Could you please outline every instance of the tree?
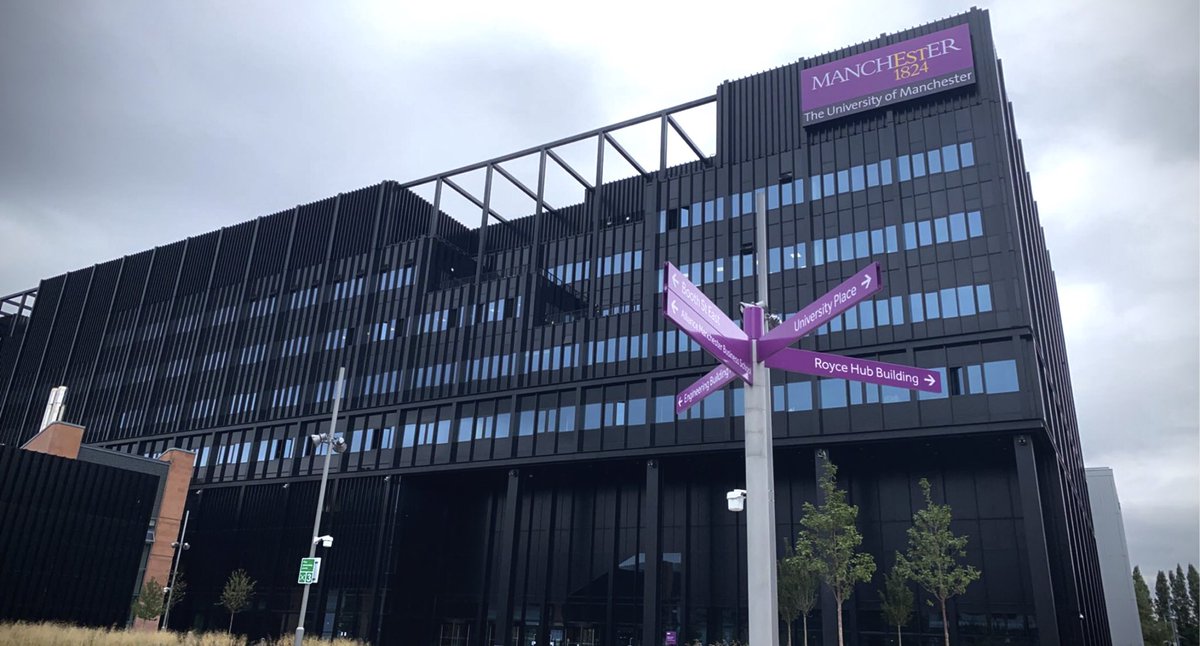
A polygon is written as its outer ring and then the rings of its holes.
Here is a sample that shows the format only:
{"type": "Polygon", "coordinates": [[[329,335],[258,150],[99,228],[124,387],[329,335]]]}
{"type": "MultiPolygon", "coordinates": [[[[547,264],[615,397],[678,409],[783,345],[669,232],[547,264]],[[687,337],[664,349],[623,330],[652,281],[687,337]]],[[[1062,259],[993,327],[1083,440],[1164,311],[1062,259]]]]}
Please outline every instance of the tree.
{"type": "Polygon", "coordinates": [[[907,578],[917,583],[939,601],[942,616],[944,643],[949,646],[949,635],[946,608],[946,600],[965,592],[970,583],[980,578],[981,574],[974,566],[960,564],[960,560],[966,556],[967,536],[955,536],[950,528],[952,514],[950,506],[945,504],[935,504],[932,500],[930,483],[924,477],[919,481],[927,506],[913,514],[913,526],[908,529],[908,549],[906,554],[897,554],[896,568],[907,578]]]}
{"type": "Polygon", "coordinates": [[[1134,585],[1136,602],[1144,643],[1148,646],[1158,646],[1171,639],[1171,633],[1169,625],[1165,624],[1156,617],[1149,589],[1139,569],[1136,565],[1132,573],[1134,585]]]}
{"type": "Polygon", "coordinates": [[[1197,572],[1195,565],[1189,564],[1187,575],[1187,586],[1191,603],[1194,633],[1197,642],[1200,643],[1200,573],[1197,572]]]}
{"type": "Polygon", "coordinates": [[[838,645],[844,645],[842,605],[852,594],[855,583],[870,581],[875,569],[874,558],[869,554],[856,551],[862,542],[862,537],[856,526],[858,507],[846,503],[846,492],[837,488],[835,465],[823,458],[819,486],[825,501],[818,507],[806,502],[803,507],[804,515],[801,521],[803,528],[797,547],[804,550],[803,556],[814,564],[819,577],[832,591],[837,610],[838,645]]]}
{"type": "Polygon", "coordinates": [[[135,617],[144,620],[152,620],[158,617],[163,613],[165,605],[165,594],[164,589],[156,579],[152,578],[143,584],[133,605],[133,613],[135,617]]]}
{"type": "Polygon", "coordinates": [[[1170,626],[1173,617],[1171,612],[1170,595],[1170,588],[1167,576],[1162,571],[1158,571],[1156,579],[1155,594],[1155,613],[1159,620],[1170,626]]]}
{"type": "Polygon", "coordinates": [[[884,590],[880,592],[881,607],[884,618],[888,625],[896,626],[897,632],[898,644],[902,645],[901,627],[908,624],[913,613],[914,594],[902,573],[893,567],[886,577],[884,590]]]}
{"type": "Polygon", "coordinates": [[[1169,574],[1171,593],[1171,609],[1176,621],[1176,626],[1181,645],[1186,646],[1197,646],[1197,618],[1193,612],[1193,604],[1188,592],[1186,579],[1181,565],[1177,564],[1176,572],[1169,574]]]}
{"type": "Polygon", "coordinates": [[[819,595],[819,579],[814,565],[804,554],[810,554],[812,550],[798,549],[778,561],[778,574],[777,578],[779,615],[787,626],[788,646],[792,646],[794,620],[799,617],[803,619],[803,645],[808,646],[807,616],[815,608],[819,595]]]}
{"type": "Polygon", "coordinates": [[[231,573],[225,585],[220,598],[220,603],[230,614],[230,622],[227,633],[231,633],[233,621],[236,614],[247,608],[255,593],[256,582],[248,576],[244,570],[238,569],[231,573]]]}

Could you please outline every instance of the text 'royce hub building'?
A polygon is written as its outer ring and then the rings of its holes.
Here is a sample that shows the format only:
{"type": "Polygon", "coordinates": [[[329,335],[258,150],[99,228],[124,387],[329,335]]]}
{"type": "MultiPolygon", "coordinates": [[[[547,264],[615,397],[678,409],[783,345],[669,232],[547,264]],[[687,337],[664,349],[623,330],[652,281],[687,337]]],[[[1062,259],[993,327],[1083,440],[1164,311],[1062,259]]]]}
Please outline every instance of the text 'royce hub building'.
{"type": "MultiPolygon", "coordinates": [[[[68,386],[67,420],[85,426],[89,443],[151,457],[173,447],[197,452],[184,569],[190,594],[170,618],[175,628],[225,626],[226,615],[214,604],[228,571],[244,567],[259,583],[259,596],[238,626],[256,635],[293,632],[300,606],[299,559],[307,554],[321,462],[307,436],[328,429],[338,366],[349,370],[339,427],[349,446],[334,462],[322,531],[333,536],[305,623],[309,633],[346,634],[384,643],[467,645],[646,646],[746,638],[745,518],[725,510],[725,492],[742,485],[743,392],[728,387],[677,418],[673,395],[711,369],[715,362],[661,316],[661,267],[671,261],[730,315],[754,299],[754,203],[766,196],[770,304],[786,317],[872,261],[882,263],[883,291],[829,322],[800,346],[933,369],[944,375],[943,393],[919,393],[840,379],[773,374],[777,538],[781,545],[795,540],[803,502],[814,500],[818,450],[833,458],[880,570],[845,606],[849,644],[884,644],[895,631],[882,620],[877,592],[921,500],[916,481],[925,476],[954,511],[956,532],[969,535],[968,558],[984,575],[950,605],[949,628],[957,644],[1108,644],[1109,639],[1055,284],[985,11],[972,12],[720,85],[715,96],[408,184],[390,181],[52,278],[8,300],[0,320],[0,441],[14,445],[35,434],[47,392],[68,386]],[[620,146],[619,129],[648,122],[697,157],[683,165],[647,164],[620,146]],[[707,154],[680,127],[675,113],[715,103],[716,152],[707,154]],[[530,197],[531,215],[510,219],[493,208],[490,188],[503,181],[530,197]],[[544,199],[547,168],[577,183],[584,199],[567,207],[544,199]],[[580,172],[555,151],[583,141],[597,145],[596,171],[580,172]],[[441,208],[452,193],[474,205],[481,226],[463,226],[441,208]],[[521,181],[505,164],[529,155],[538,161],[538,182],[521,181]],[[604,177],[603,156],[620,156],[635,170],[629,178],[604,177]],[[472,194],[456,177],[483,172],[488,189],[472,194]]],[[[919,599],[909,635],[941,636],[941,615],[919,599]]],[[[835,639],[829,600],[809,620],[813,638],[835,639]]]]}

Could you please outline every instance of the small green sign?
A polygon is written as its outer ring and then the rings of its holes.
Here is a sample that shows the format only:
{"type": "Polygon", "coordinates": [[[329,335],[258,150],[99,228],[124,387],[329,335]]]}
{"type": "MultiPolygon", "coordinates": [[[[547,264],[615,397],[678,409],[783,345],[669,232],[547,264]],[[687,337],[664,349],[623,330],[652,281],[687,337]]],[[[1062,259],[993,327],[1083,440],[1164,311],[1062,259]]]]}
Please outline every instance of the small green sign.
{"type": "Polygon", "coordinates": [[[321,558],[303,558],[301,562],[298,579],[299,584],[307,585],[317,583],[319,578],[321,558]]]}

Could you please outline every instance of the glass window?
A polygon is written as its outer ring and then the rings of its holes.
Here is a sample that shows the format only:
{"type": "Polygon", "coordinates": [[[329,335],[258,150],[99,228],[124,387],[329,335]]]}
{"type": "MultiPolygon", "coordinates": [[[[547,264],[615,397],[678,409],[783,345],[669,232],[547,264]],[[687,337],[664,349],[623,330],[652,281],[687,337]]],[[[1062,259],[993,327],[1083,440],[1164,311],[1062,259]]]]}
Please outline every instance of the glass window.
{"type": "Polygon", "coordinates": [[[459,419],[459,429],[457,439],[459,443],[470,441],[474,425],[474,417],[464,417],[459,419]]]}
{"type": "Polygon", "coordinates": [[[908,389],[891,386],[881,386],[881,399],[884,404],[907,402],[911,401],[911,393],[908,389]]]}
{"type": "Polygon", "coordinates": [[[918,391],[918,399],[922,400],[943,399],[948,397],[948,389],[949,381],[947,377],[946,369],[944,367],[940,368],[932,368],[941,375],[942,391],[933,393],[922,391],[918,391]]]}
{"type": "Polygon", "coordinates": [[[780,198],[781,206],[787,206],[793,204],[793,185],[790,181],[780,185],[780,190],[781,194],[780,198]]]}
{"type": "Polygon", "coordinates": [[[874,254],[881,254],[885,252],[883,229],[874,229],[870,231],[871,237],[871,252],[874,254]]]}
{"type": "Polygon", "coordinates": [[[793,253],[796,259],[796,264],[797,268],[807,268],[806,244],[803,242],[799,242],[793,248],[793,253]]]}
{"type": "Polygon", "coordinates": [[[780,191],[778,185],[772,185],[768,187],[767,194],[767,206],[768,210],[778,209],[780,205],[780,191]]]}
{"type": "Polygon", "coordinates": [[[584,424],[583,428],[586,430],[595,430],[600,428],[602,407],[602,403],[592,403],[584,405],[584,424]]]}
{"type": "Polygon", "coordinates": [[[866,301],[859,304],[859,310],[860,327],[863,329],[875,328],[875,319],[874,315],[875,311],[874,303],[870,301],[866,301]]]}
{"type": "Polygon", "coordinates": [[[769,260],[769,273],[778,273],[781,269],[782,265],[781,256],[781,250],[779,247],[769,248],[768,258],[769,260]]]}
{"type": "Polygon", "coordinates": [[[967,382],[969,394],[984,394],[982,365],[971,365],[967,367],[967,382]]]}
{"type": "Polygon", "coordinates": [[[916,230],[916,224],[912,222],[904,222],[905,244],[905,249],[910,250],[915,249],[918,245],[916,230]]]}
{"type": "Polygon", "coordinates": [[[891,298],[891,307],[892,325],[900,325],[904,323],[903,296],[896,296],[891,298]]]}
{"type": "Polygon", "coordinates": [[[781,249],[782,257],[782,266],[784,270],[790,270],[795,269],[796,256],[791,245],[781,249]]]}
{"type": "MultiPolygon", "coordinates": [[[[724,220],[725,212],[724,206],[725,202],[724,198],[718,198],[715,202],[716,216],[716,220],[720,221],[724,220]]],[[[640,264],[640,258],[639,261],[640,264]]]]}
{"type": "Polygon", "coordinates": [[[1015,360],[1003,360],[1001,361],[987,362],[983,363],[984,380],[987,393],[991,394],[1011,392],[1015,392],[1019,390],[1018,378],[1015,360]]]}
{"type": "Polygon", "coordinates": [[[950,239],[953,241],[961,241],[967,239],[967,233],[966,222],[964,213],[956,213],[949,216],[950,239]]]}
{"type": "Polygon", "coordinates": [[[733,388],[732,393],[732,400],[733,416],[744,416],[744,391],[740,385],[733,388]]]}
{"type": "Polygon", "coordinates": [[[935,290],[934,292],[925,293],[926,318],[931,319],[940,318],[938,299],[938,294],[935,290]]]}
{"type": "Polygon", "coordinates": [[[879,185],[879,165],[876,163],[866,165],[866,181],[868,187],[874,187],[879,185]]]}
{"type": "Polygon", "coordinates": [[[519,436],[528,436],[533,434],[534,428],[534,411],[529,410],[519,412],[518,433],[519,436]]]}
{"type": "Polygon", "coordinates": [[[842,379],[820,379],[820,405],[821,409],[840,408],[847,406],[847,390],[846,381],[842,379]]]}
{"type": "Polygon", "coordinates": [[[972,211],[967,214],[969,233],[970,237],[978,237],[983,235],[982,228],[981,213],[978,211],[972,211]]]}
{"type": "Polygon", "coordinates": [[[961,155],[962,167],[966,168],[974,165],[975,161],[973,147],[973,142],[966,142],[959,145],[961,155]]]}
{"type": "Polygon", "coordinates": [[[827,173],[822,176],[822,182],[823,194],[825,197],[829,197],[835,194],[836,190],[835,185],[835,177],[833,173],[827,173]]]}
{"type": "Polygon", "coordinates": [[[787,410],[790,412],[805,411],[810,411],[813,407],[811,382],[806,381],[802,382],[795,382],[786,384],[787,396],[787,410]]]}
{"type": "Polygon", "coordinates": [[[958,316],[957,296],[955,288],[945,288],[940,291],[943,318],[950,318],[958,316]]]}
{"type": "Polygon", "coordinates": [[[793,181],[793,197],[794,203],[799,204],[804,201],[804,181],[802,177],[793,181]]]}
{"type": "Polygon", "coordinates": [[[851,183],[851,189],[854,191],[860,191],[865,189],[864,167],[861,165],[854,166],[850,169],[851,183]]]}
{"type": "Polygon", "coordinates": [[[833,262],[838,260],[838,238],[830,238],[826,240],[826,253],[828,262],[833,262]]]}
{"type": "Polygon", "coordinates": [[[853,234],[848,233],[840,235],[840,258],[843,260],[855,259],[855,255],[853,234]]]}
{"type": "Polygon", "coordinates": [[[886,243],[886,251],[890,253],[898,251],[897,229],[895,225],[890,225],[884,228],[886,243]]]}
{"type": "Polygon", "coordinates": [[[748,191],[741,194],[742,213],[748,215],[754,213],[756,208],[754,202],[753,192],[748,191]]]}
{"type": "Polygon", "coordinates": [[[890,159],[880,161],[881,184],[886,185],[890,185],[892,182],[892,168],[890,159]]]}
{"type": "Polygon", "coordinates": [[[848,384],[850,395],[850,405],[859,405],[863,403],[863,385],[861,382],[850,380],[848,384]]]}
{"type": "Polygon", "coordinates": [[[771,399],[772,409],[773,412],[783,412],[786,408],[786,394],[785,385],[779,384],[772,387],[772,395],[771,399]]]}
{"type": "Polygon", "coordinates": [[[848,330],[853,329],[858,329],[858,325],[857,308],[852,307],[844,312],[845,328],[848,330]]]}
{"type": "Polygon", "coordinates": [[[831,332],[841,332],[842,330],[843,320],[841,315],[830,320],[829,326],[831,332]]]}
{"type": "Polygon", "coordinates": [[[990,289],[990,285],[985,284],[976,286],[976,292],[978,299],[978,312],[988,312],[992,311],[992,302],[990,289]]]}
{"type": "Polygon", "coordinates": [[[943,217],[934,220],[935,234],[935,238],[937,243],[941,244],[949,241],[950,238],[947,219],[943,217]]]}
{"type": "Polygon", "coordinates": [[[451,424],[451,420],[447,419],[438,422],[437,427],[436,442],[439,444],[445,444],[449,442],[451,424]]]}
{"type": "Polygon", "coordinates": [[[855,242],[856,258],[865,258],[870,256],[871,251],[868,242],[868,232],[866,231],[855,232],[855,242]]]}
{"type": "Polygon", "coordinates": [[[851,190],[849,178],[849,170],[841,170],[837,172],[837,186],[839,194],[848,192],[851,190]]]}
{"type": "Polygon", "coordinates": [[[719,389],[704,399],[701,404],[702,412],[703,419],[717,419],[725,417],[725,402],[724,389],[719,389]]]}
{"type": "Polygon", "coordinates": [[[654,397],[655,415],[654,419],[655,423],[664,423],[671,422],[674,417],[674,398],[668,394],[667,395],[654,397]]]}
{"type": "Polygon", "coordinates": [[[814,266],[824,265],[824,252],[825,246],[821,240],[814,240],[814,266]]]}
{"type": "Polygon", "coordinates": [[[811,199],[816,200],[822,198],[821,186],[820,181],[820,176],[812,176],[810,179],[810,191],[811,199]]]}
{"type": "Polygon", "coordinates": [[[644,425],[646,422],[646,400],[642,398],[636,398],[627,401],[627,421],[629,425],[644,425]]]}
{"type": "Polygon", "coordinates": [[[496,414],[495,429],[495,438],[500,439],[509,437],[510,433],[510,422],[511,414],[507,412],[496,414]]]}
{"type": "Polygon", "coordinates": [[[925,157],[923,153],[916,153],[911,156],[913,168],[913,177],[916,178],[925,176],[926,172],[925,163],[925,157]]]}
{"type": "Polygon", "coordinates": [[[929,171],[931,173],[942,173],[942,168],[940,149],[934,149],[927,152],[929,171]]]}
{"type": "Polygon", "coordinates": [[[942,147],[941,152],[942,162],[945,172],[955,171],[959,169],[957,149],[956,145],[953,144],[942,147]]]}
{"type": "Polygon", "coordinates": [[[887,299],[874,302],[876,313],[876,318],[880,326],[890,325],[889,307],[889,303],[887,299]]]}
{"type": "Polygon", "coordinates": [[[927,219],[922,221],[918,222],[919,241],[921,246],[926,246],[932,244],[932,238],[931,223],[927,219]]]}
{"type": "Polygon", "coordinates": [[[958,304],[960,315],[965,316],[974,315],[976,311],[974,299],[974,291],[972,286],[963,286],[957,288],[958,304]]]}
{"type": "Polygon", "coordinates": [[[923,311],[923,297],[921,293],[910,294],[911,321],[915,322],[921,322],[924,320],[923,311]]]}
{"type": "Polygon", "coordinates": [[[907,155],[902,155],[897,158],[898,175],[900,181],[906,181],[911,180],[909,156],[907,155]]]}

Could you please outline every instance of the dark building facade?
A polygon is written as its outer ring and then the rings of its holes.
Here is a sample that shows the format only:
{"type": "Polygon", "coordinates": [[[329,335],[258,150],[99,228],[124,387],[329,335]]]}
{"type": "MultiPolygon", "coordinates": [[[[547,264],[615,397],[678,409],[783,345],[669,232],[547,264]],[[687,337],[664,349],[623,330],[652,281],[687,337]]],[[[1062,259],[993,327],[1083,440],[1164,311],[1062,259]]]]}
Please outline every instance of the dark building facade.
{"type": "MultiPolygon", "coordinates": [[[[0,441],[13,444],[31,435],[50,387],[69,386],[68,417],[89,429],[86,441],[144,456],[176,447],[197,452],[185,570],[190,596],[171,617],[176,627],[225,625],[214,602],[229,571],[242,566],[259,582],[257,602],[234,627],[255,634],[292,632],[299,610],[298,561],[307,553],[321,462],[306,437],[328,428],[338,366],[350,375],[338,423],[350,450],[335,457],[322,531],[335,536],[305,622],[309,633],[348,634],[381,643],[660,646],[670,630],[681,643],[745,639],[745,517],[725,511],[724,492],[742,483],[742,392],[731,386],[677,419],[672,396],[716,363],[660,316],[661,266],[672,261],[728,313],[754,299],[752,204],[766,195],[771,309],[791,314],[871,261],[881,262],[884,290],[801,342],[802,347],[941,370],[948,390],[932,394],[775,372],[773,385],[778,542],[795,540],[803,502],[814,500],[817,452],[836,462],[879,570],[846,604],[848,644],[890,644],[876,594],[921,500],[916,482],[924,476],[954,509],[956,530],[969,536],[968,558],[984,575],[951,604],[950,631],[961,644],[1108,644],[1108,632],[1055,284],[985,11],[972,12],[720,85],[715,96],[412,183],[386,182],[46,280],[0,311],[0,441]],[[969,27],[974,81],[829,120],[809,120],[800,104],[803,71],[961,25],[969,27]],[[648,121],[698,154],[694,163],[646,169],[619,144],[618,130],[648,121]],[[635,167],[635,176],[614,180],[574,170],[555,150],[585,141],[635,167]],[[716,153],[700,152],[673,116],[681,110],[716,104],[716,153]],[[543,200],[546,169],[556,167],[581,186],[583,202],[555,209],[543,200]],[[506,181],[531,198],[533,215],[508,220],[491,208],[492,186],[506,181]],[[479,207],[480,226],[463,226],[439,208],[451,191],[479,207]],[[539,162],[539,182],[526,186],[504,164],[529,155],[539,162]],[[467,192],[455,178],[471,172],[485,175],[483,194],[467,192]],[[417,197],[418,186],[434,186],[433,199],[417,197]]],[[[921,601],[907,635],[941,636],[941,618],[921,601]]],[[[836,644],[827,598],[809,621],[812,637],[836,644]]]]}

